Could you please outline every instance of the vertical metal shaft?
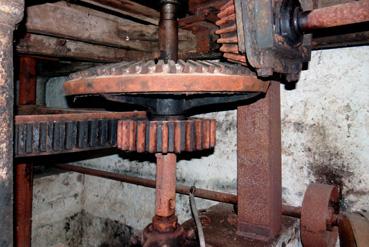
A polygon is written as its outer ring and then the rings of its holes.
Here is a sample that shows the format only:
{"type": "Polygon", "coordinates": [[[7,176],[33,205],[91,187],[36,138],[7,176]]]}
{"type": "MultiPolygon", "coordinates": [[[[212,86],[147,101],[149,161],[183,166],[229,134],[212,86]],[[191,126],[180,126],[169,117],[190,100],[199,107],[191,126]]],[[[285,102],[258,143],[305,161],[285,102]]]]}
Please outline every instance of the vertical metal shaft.
{"type": "Polygon", "coordinates": [[[166,61],[171,60],[177,61],[178,57],[178,30],[177,13],[177,8],[178,2],[175,0],[162,0],[161,3],[162,3],[160,16],[159,29],[159,38],[160,54],[160,58],[166,61]]]}
{"type": "Polygon", "coordinates": [[[176,155],[172,153],[167,154],[156,154],[157,161],[156,168],[156,215],[162,217],[169,217],[175,214],[176,189],[176,155]]]}

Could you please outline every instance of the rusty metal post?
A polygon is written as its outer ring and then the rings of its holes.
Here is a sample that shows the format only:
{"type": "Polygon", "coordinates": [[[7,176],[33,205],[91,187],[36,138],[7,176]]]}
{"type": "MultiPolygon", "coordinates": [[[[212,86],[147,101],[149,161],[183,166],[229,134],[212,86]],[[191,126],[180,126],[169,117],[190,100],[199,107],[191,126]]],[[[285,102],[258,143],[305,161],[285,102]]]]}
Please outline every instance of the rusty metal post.
{"type": "Polygon", "coordinates": [[[237,148],[238,162],[238,234],[256,239],[269,240],[276,236],[279,232],[281,227],[281,214],[282,210],[281,189],[281,128],[280,105],[280,88],[279,83],[273,82],[264,98],[251,105],[242,106],[238,108],[237,132],[238,138],[237,148]]]}
{"type": "Polygon", "coordinates": [[[16,224],[15,241],[15,246],[22,247],[31,247],[32,219],[32,210],[33,174],[33,168],[32,164],[23,164],[16,164],[16,168],[15,173],[16,173],[15,180],[15,214],[16,224]]]}
{"type": "Polygon", "coordinates": [[[0,158],[0,246],[13,246],[13,147],[12,143],[13,135],[13,113],[14,95],[13,91],[14,87],[13,76],[13,32],[16,24],[19,23],[23,16],[24,4],[24,0],[13,0],[11,1],[1,1],[0,4],[0,75],[0,158]]]}
{"type": "MultiPolygon", "coordinates": [[[[31,164],[20,163],[16,164],[15,175],[15,218],[16,222],[15,241],[17,247],[30,247],[31,245],[32,222],[33,180],[33,165],[31,164]]],[[[36,86],[37,82],[36,73],[37,60],[31,57],[22,56],[20,59],[19,76],[19,105],[36,105],[36,86]]]]}
{"type": "Polygon", "coordinates": [[[176,190],[176,155],[173,153],[163,155],[165,154],[156,154],[157,161],[156,168],[156,215],[162,217],[169,217],[175,214],[176,190]]]}
{"type": "Polygon", "coordinates": [[[178,3],[177,0],[161,0],[162,7],[161,8],[159,28],[159,38],[160,58],[164,60],[172,60],[177,61],[178,57],[178,30],[177,11],[177,7],[178,3]]]}

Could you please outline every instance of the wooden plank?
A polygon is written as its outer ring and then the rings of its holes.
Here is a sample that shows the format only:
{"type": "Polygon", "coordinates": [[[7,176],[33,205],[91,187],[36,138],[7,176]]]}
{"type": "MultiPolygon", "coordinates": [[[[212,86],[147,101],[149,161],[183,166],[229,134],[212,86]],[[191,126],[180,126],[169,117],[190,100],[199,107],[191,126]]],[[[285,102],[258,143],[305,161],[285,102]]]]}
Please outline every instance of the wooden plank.
{"type": "Polygon", "coordinates": [[[55,4],[47,3],[45,4],[32,6],[27,8],[26,30],[31,33],[41,34],[98,44],[122,48],[126,48],[144,51],[149,51],[157,49],[158,44],[155,40],[157,36],[157,27],[153,25],[149,25],[139,24],[122,18],[113,20],[108,17],[104,18],[102,13],[99,15],[94,14],[94,10],[82,7],[74,8],[74,5],[68,4],[55,4]]]}
{"type": "MultiPolygon", "coordinates": [[[[27,7],[27,13],[26,28],[28,33],[40,34],[89,43],[121,48],[154,52],[158,51],[158,27],[154,25],[147,25],[141,24],[122,18],[84,7],[61,1],[53,4],[49,3],[27,7]]],[[[195,51],[196,43],[195,36],[190,31],[179,29],[179,48],[181,52],[195,51]]]]}
{"type": "Polygon", "coordinates": [[[155,25],[158,25],[160,16],[159,12],[155,10],[150,8],[128,0],[80,0],[83,2],[103,8],[129,16],[133,17],[137,19],[142,20],[155,25]]]}
{"type": "Polygon", "coordinates": [[[92,44],[70,40],[35,34],[27,34],[26,37],[20,40],[16,47],[17,52],[23,54],[27,54],[51,57],[66,58],[85,61],[108,62],[116,62],[124,60],[133,60],[155,58],[155,53],[146,52],[122,49],[92,44]]]}

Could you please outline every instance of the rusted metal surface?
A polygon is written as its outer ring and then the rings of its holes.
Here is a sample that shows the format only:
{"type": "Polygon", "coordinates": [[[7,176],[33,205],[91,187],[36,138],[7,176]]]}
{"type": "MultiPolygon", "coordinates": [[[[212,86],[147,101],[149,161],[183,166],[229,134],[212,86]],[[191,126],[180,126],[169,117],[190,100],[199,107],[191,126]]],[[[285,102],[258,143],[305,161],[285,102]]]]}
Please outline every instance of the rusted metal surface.
{"type": "Polygon", "coordinates": [[[20,164],[16,164],[15,169],[15,217],[16,221],[15,242],[15,246],[20,247],[31,247],[32,219],[33,183],[33,164],[28,164],[22,163],[20,164]]]}
{"type": "MultiPolygon", "coordinates": [[[[209,7],[203,6],[200,2],[196,7],[192,15],[187,16],[179,20],[179,24],[180,28],[187,30],[191,30],[196,37],[196,51],[198,54],[202,54],[202,56],[213,56],[216,54],[214,51],[219,49],[219,46],[216,41],[219,37],[214,33],[217,29],[215,22],[217,19],[217,14],[219,10],[215,6],[217,6],[217,1],[212,1],[213,6],[207,6],[209,7]]],[[[190,8],[193,7],[193,1],[189,1],[190,8]]]]}
{"type": "Polygon", "coordinates": [[[364,214],[356,213],[344,213],[340,215],[339,220],[338,226],[339,230],[340,246],[343,247],[364,247],[368,245],[369,241],[369,220],[364,214]]]}
{"type": "Polygon", "coordinates": [[[141,112],[112,113],[97,112],[93,113],[76,113],[48,115],[26,115],[16,116],[15,133],[15,157],[21,157],[34,156],[74,152],[115,147],[117,136],[117,123],[119,119],[136,118],[141,118],[146,115],[141,112]]]}
{"type": "Polygon", "coordinates": [[[118,136],[117,145],[119,149],[127,151],[132,151],[140,153],[144,152],[155,153],[176,153],[197,151],[214,148],[216,141],[216,120],[198,119],[187,119],[185,120],[161,120],[151,121],[121,120],[118,124],[118,136]]]}
{"type": "MultiPolygon", "coordinates": [[[[155,188],[157,182],[154,180],[144,178],[129,176],[121,174],[89,168],[71,164],[57,164],[53,166],[63,170],[77,172],[83,174],[100,177],[116,181],[128,183],[151,188],[155,188]]],[[[221,192],[214,191],[198,188],[194,192],[195,197],[230,204],[237,205],[237,195],[221,192]]],[[[282,205],[282,214],[290,217],[300,218],[301,214],[301,207],[295,207],[287,205],[282,205]]],[[[190,193],[191,186],[176,184],[176,193],[185,195],[189,195],[190,193]]]]}
{"type": "Polygon", "coordinates": [[[235,6],[234,0],[229,0],[226,4],[222,6],[218,15],[219,20],[215,23],[220,28],[215,32],[221,37],[216,41],[221,44],[220,51],[223,52],[223,56],[229,61],[233,62],[237,62],[246,65],[246,54],[240,52],[239,43],[238,31],[237,26],[235,6]]]}
{"type": "MultiPolygon", "coordinates": [[[[55,108],[43,106],[35,105],[23,105],[17,106],[16,111],[16,118],[23,119],[19,121],[32,121],[32,116],[19,117],[19,115],[40,115],[36,117],[43,118],[47,120],[47,116],[40,116],[43,115],[49,115],[51,114],[58,115],[54,117],[61,119],[65,119],[62,114],[74,114],[70,115],[77,119],[81,120],[86,119],[90,116],[94,116],[95,118],[98,114],[103,113],[108,115],[105,116],[114,116],[115,112],[104,111],[102,110],[98,112],[94,111],[90,109],[78,108],[55,108]],[[88,113],[86,116],[83,114],[88,113]],[[82,114],[84,116],[81,116],[81,112],[82,114]]],[[[140,117],[144,118],[147,114],[144,112],[135,112],[133,116],[131,117],[140,117]]],[[[129,114],[131,113],[124,112],[124,114],[129,114]]]]}
{"type": "MultiPolygon", "coordinates": [[[[16,246],[23,247],[31,247],[32,223],[33,181],[33,164],[19,163],[21,164],[16,164],[15,173],[15,217],[16,223],[15,240],[16,246]]],[[[36,105],[36,92],[37,82],[36,71],[37,61],[35,58],[22,56],[20,59],[19,76],[19,91],[18,89],[19,100],[18,105],[36,105]]]]}
{"type": "Polygon", "coordinates": [[[301,235],[302,243],[307,247],[321,246],[324,247],[331,247],[335,246],[338,238],[338,228],[333,225],[336,221],[337,206],[339,199],[339,191],[336,186],[320,184],[311,184],[305,192],[301,214],[301,235]]]}
{"type": "Polygon", "coordinates": [[[224,93],[237,92],[265,92],[269,86],[269,82],[259,80],[248,68],[239,65],[222,63],[210,61],[189,61],[185,62],[180,59],[177,64],[172,61],[166,63],[162,60],[156,63],[154,61],[142,62],[127,62],[97,67],[71,75],[71,80],[64,84],[65,94],[70,95],[93,94],[145,93],[181,93],[186,94],[220,92],[224,93]]]}
{"type": "Polygon", "coordinates": [[[159,42],[160,58],[166,61],[170,60],[177,61],[178,59],[178,33],[177,10],[177,6],[179,3],[175,0],[164,0],[160,2],[162,3],[161,9],[159,27],[159,42]]]}
{"type": "Polygon", "coordinates": [[[175,190],[176,186],[176,155],[172,153],[162,155],[164,154],[156,154],[156,160],[157,158],[156,167],[156,215],[162,217],[167,217],[171,216],[175,214],[175,210],[176,200],[175,201],[176,194],[175,190]]]}
{"type": "MultiPolygon", "coordinates": [[[[234,209],[231,205],[219,204],[200,212],[200,219],[203,227],[207,246],[221,247],[225,246],[240,247],[248,246],[259,247],[284,246],[282,241],[278,241],[278,237],[267,242],[244,237],[237,234],[237,215],[234,211],[234,209]]],[[[188,239],[192,241],[193,246],[198,246],[198,240],[195,233],[196,229],[193,219],[187,221],[182,225],[187,232],[188,239]]],[[[281,234],[284,235],[297,225],[297,219],[284,216],[282,219],[282,229],[281,234]]]]}
{"type": "Polygon", "coordinates": [[[174,231],[167,232],[165,233],[159,232],[154,229],[153,224],[150,224],[144,229],[142,243],[134,243],[134,244],[145,247],[159,247],[163,246],[172,247],[182,246],[184,247],[188,246],[188,247],[193,245],[188,245],[188,240],[187,242],[186,237],[187,233],[184,230],[179,224],[174,231]]]}
{"type": "Polygon", "coordinates": [[[365,0],[360,1],[356,1],[348,3],[336,5],[328,7],[313,10],[310,12],[305,13],[300,17],[299,24],[301,29],[305,32],[309,32],[317,29],[321,29],[334,27],[365,22],[369,22],[369,1],[365,0]]]}
{"type": "Polygon", "coordinates": [[[271,239],[279,233],[281,225],[282,198],[281,185],[281,128],[280,105],[280,88],[279,83],[273,82],[268,92],[264,98],[251,105],[242,106],[238,108],[237,131],[237,144],[238,167],[237,183],[238,193],[238,233],[252,238],[268,240],[271,239]]]}
{"type": "Polygon", "coordinates": [[[13,220],[13,168],[13,116],[14,94],[13,61],[13,33],[16,24],[20,22],[23,17],[24,1],[22,0],[16,0],[12,1],[2,1],[0,11],[0,98],[0,209],[0,246],[13,246],[13,233],[14,229],[13,220]]]}
{"type": "Polygon", "coordinates": [[[286,205],[282,205],[282,215],[288,216],[296,218],[300,218],[301,216],[301,207],[297,207],[286,205]]]}

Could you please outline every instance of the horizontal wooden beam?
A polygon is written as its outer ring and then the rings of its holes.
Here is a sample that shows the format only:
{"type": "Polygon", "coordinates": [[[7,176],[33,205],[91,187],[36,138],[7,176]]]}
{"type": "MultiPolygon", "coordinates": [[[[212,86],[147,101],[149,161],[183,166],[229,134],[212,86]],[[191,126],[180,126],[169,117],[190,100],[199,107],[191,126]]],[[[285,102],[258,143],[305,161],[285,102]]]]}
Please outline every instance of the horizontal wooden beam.
{"type": "Polygon", "coordinates": [[[99,15],[94,14],[94,10],[87,8],[75,8],[69,4],[52,4],[45,4],[28,7],[26,11],[26,28],[28,32],[66,38],[85,42],[98,44],[122,48],[126,48],[144,51],[153,50],[159,45],[154,41],[157,31],[157,27],[153,25],[146,25],[135,23],[135,22],[120,18],[113,19],[108,17],[104,17],[102,13],[99,15]]]}
{"type": "Polygon", "coordinates": [[[16,47],[16,51],[19,53],[24,54],[34,55],[50,57],[65,58],[84,61],[109,62],[116,62],[124,60],[151,59],[156,57],[155,53],[122,49],[92,44],[71,40],[35,34],[27,34],[26,37],[20,40],[16,47]]]}
{"type": "Polygon", "coordinates": [[[160,14],[159,12],[155,10],[145,6],[139,4],[129,0],[80,0],[80,1],[103,8],[129,16],[137,19],[142,20],[155,25],[158,25],[160,14]]]}
{"type": "MultiPolygon", "coordinates": [[[[26,31],[29,33],[38,34],[93,44],[140,51],[151,52],[158,52],[158,27],[154,25],[137,23],[132,21],[81,6],[67,3],[62,1],[55,3],[49,3],[27,7],[26,14],[26,31]]],[[[179,49],[183,51],[194,51],[196,44],[194,35],[189,30],[179,30],[179,49]]]]}

